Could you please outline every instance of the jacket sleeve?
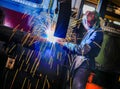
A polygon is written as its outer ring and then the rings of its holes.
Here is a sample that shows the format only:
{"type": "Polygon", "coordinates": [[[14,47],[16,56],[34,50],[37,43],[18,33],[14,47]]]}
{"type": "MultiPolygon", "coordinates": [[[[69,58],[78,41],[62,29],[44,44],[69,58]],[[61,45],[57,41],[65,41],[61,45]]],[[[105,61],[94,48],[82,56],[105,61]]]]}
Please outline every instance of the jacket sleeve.
{"type": "Polygon", "coordinates": [[[72,53],[77,54],[81,54],[81,49],[80,45],[75,44],[67,42],[64,44],[64,48],[65,47],[71,51],[72,53]]]}
{"type": "Polygon", "coordinates": [[[100,30],[101,31],[97,30],[99,31],[95,31],[86,42],[86,44],[88,44],[91,48],[92,49],[96,47],[100,47],[102,43],[103,39],[103,32],[100,30]]]}

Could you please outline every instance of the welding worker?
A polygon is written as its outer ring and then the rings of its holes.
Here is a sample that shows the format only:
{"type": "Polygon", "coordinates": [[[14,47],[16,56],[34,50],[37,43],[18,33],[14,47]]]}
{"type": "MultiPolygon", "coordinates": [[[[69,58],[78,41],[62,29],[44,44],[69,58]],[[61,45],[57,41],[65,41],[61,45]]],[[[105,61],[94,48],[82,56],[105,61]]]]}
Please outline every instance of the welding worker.
{"type": "Polygon", "coordinates": [[[76,56],[71,67],[71,74],[73,79],[72,80],[72,89],[85,89],[86,84],[89,76],[91,72],[95,69],[95,58],[98,54],[100,50],[100,46],[101,46],[103,39],[103,35],[101,27],[100,29],[100,25],[99,14],[95,11],[87,11],[85,15],[83,15],[82,20],[81,26],[82,24],[83,26],[83,28],[81,29],[87,30],[87,31],[82,40],[80,44],[75,44],[68,42],[66,42],[62,40],[58,40],[58,43],[69,50],[70,51],[72,52],[70,53],[76,54],[76,56]]]}

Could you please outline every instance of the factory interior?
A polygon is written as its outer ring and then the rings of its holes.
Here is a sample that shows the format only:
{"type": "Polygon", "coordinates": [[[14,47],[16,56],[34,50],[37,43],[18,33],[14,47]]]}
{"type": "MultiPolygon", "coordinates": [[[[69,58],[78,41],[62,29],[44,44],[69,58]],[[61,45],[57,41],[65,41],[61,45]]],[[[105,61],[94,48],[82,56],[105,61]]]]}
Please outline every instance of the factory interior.
{"type": "MultiPolygon", "coordinates": [[[[0,59],[0,89],[120,89],[120,30],[120,0],[0,0],[0,59]],[[95,69],[91,71],[88,78],[86,83],[85,88],[73,88],[72,86],[73,78],[71,73],[71,69],[73,65],[74,60],[77,55],[62,46],[58,41],[63,41],[70,42],[74,44],[80,44],[87,30],[80,29],[83,19],[82,17],[88,12],[86,11],[96,11],[99,15],[99,27],[101,27],[103,35],[103,40],[102,45],[93,42],[98,46],[100,50],[99,54],[95,58],[95,69]]],[[[94,52],[91,54],[95,54],[94,52]]]]}

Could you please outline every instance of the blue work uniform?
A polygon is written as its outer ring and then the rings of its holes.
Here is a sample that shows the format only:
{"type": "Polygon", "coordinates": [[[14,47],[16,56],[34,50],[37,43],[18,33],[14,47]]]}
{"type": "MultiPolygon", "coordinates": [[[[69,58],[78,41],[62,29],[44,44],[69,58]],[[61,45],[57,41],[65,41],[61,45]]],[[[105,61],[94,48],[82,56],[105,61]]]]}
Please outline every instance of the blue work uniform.
{"type": "Polygon", "coordinates": [[[87,54],[83,54],[84,57],[88,59],[89,65],[87,63],[83,62],[84,63],[80,66],[84,68],[89,68],[94,69],[95,67],[95,57],[99,54],[101,43],[102,45],[103,37],[103,33],[101,28],[99,28],[95,30],[88,30],[88,31],[83,38],[80,44],[76,45],[78,44],[75,44],[67,42],[64,44],[64,47],[68,48],[70,51],[73,51],[71,52],[80,56],[81,54],[82,56],[81,51],[82,49],[86,44],[90,46],[91,49],[90,50],[87,54]]]}

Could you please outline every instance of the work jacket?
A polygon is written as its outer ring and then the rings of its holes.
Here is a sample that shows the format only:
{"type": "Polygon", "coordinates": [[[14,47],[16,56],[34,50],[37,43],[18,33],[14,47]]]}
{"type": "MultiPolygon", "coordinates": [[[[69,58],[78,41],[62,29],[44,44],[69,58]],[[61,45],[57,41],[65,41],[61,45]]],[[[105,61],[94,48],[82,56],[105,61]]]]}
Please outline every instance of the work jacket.
{"type": "Polygon", "coordinates": [[[77,68],[80,66],[80,67],[94,69],[95,67],[95,57],[97,57],[97,54],[98,56],[100,49],[101,44],[102,46],[103,37],[103,33],[101,28],[96,29],[92,30],[94,29],[90,30],[89,29],[83,38],[80,44],[75,44],[67,42],[64,44],[64,48],[65,47],[71,51],[72,51],[72,53],[80,57],[77,57],[77,60],[79,60],[79,58],[83,58],[86,60],[81,64],[82,63],[78,63],[76,62],[80,62],[78,61],[75,62],[78,64],[74,67],[77,68]],[[82,48],[86,45],[86,44],[90,46],[91,49],[90,50],[88,53],[84,54],[81,53],[82,48]]]}

